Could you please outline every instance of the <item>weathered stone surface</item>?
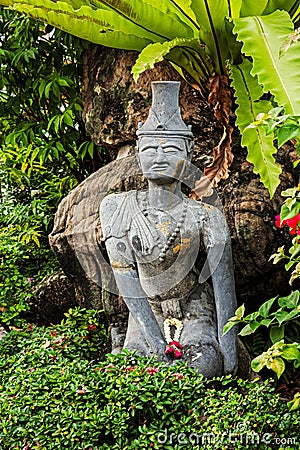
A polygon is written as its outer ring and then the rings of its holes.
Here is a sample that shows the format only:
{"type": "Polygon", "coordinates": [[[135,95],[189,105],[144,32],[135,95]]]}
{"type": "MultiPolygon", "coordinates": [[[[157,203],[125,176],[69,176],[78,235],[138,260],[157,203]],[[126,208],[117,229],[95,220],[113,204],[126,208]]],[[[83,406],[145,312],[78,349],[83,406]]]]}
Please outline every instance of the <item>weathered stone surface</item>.
{"type": "Polygon", "coordinates": [[[71,308],[77,306],[75,295],[74,285],[64,273],[61,270],[45,277],[34,289],[34,297],[30,299],[30,310],[27,314],[29,319],[33,316],[33,320],[41,325],[46,325],[59,323],[65,318],[64,313],[68,311],[71,308]]]}

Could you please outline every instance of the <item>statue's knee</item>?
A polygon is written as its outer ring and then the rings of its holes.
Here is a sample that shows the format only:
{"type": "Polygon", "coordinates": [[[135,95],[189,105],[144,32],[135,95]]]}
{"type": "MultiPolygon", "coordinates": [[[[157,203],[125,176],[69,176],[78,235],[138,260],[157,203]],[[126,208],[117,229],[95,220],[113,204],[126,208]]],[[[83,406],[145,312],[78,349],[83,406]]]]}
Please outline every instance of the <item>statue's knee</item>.
{"type": "Polygon", "coordinates": [[[223,373],[223,356],[219,347],[217,343],[203,343],[199,345],[189,345],[184,347],[184,360],[187,361],[189,366],[197,370],[207,378],[211,378],[215,376],[221,376],[223,373]]]}

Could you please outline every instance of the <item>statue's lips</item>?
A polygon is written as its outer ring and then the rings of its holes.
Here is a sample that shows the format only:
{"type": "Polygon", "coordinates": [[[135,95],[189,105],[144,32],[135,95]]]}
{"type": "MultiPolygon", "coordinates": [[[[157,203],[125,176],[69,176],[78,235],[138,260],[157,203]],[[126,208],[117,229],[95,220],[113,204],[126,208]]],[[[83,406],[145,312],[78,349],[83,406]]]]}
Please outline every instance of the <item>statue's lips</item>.
{"type": "Polygon", "coordinates": [[[151,170],[157,171],[161,171],[165,170],[169,168],[169,165],[167,164],[164,164],[160,165],[155,165],[151,167],[151,170]]]}

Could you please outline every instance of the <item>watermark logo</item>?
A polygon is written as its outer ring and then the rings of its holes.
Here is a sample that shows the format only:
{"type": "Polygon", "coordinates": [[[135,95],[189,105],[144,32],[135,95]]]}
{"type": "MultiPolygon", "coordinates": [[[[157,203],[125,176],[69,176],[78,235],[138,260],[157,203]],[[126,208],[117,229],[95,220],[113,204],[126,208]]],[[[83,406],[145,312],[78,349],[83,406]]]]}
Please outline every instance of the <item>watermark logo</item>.
{"type": "Polygon", "coordinates": [[[201,433],[197,433],[193,432],[189,433],[182,432],[178,434],[170,433],[167,428],[157,434],[156,439],[158,444],[190,446],[188,445],[196,445],[200,448],[205,448],[205,445],[211,444],[218,448],[223,448],[224,445],[230,445],[239,444],[247,446],[252,445],[258,446],[262,444],[273,446],[287,446],[291,445],[296,446],[298,443],[296,437],[274,437],[273,434],[267,432],[263,433],[258,433],[252,430],[248,430],[247,424],[243,422],[237,423],[232,431],[201,433]]]}

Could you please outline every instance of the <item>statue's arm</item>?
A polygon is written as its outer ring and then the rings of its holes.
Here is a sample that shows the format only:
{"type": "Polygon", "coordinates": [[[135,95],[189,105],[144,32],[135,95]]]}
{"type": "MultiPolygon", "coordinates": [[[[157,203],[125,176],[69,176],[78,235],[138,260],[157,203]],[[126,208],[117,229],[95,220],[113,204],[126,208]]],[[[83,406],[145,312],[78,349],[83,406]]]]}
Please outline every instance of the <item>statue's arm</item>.
{"type": "MultiPolygon", "coordinates": [[[[159,326],[140,283],[137,270],[135,266],[134,259],[127,242],[126,236],[120,237],[109,236],[105,240],[106,247],[118,289],[135,321],[138,323],[141,328],[146,340],[154,354],[158,355],[161,359],[165,359],[165,353],[166,343],[163,337],[162,332],[159,326]],[[127,254],[121,254],[116,245],[121,242],[124,244],[125,240],[128,250],[127,254]]],[[[107,197],[103,201],[100,208],[100,216],[102,228],[109,226],[109,220],[112,216],[112,205],[114,198],[107,197]]]]}
{"type": "Polygon", "coordinates": [[[208,213],[208,219],[205,225],[204,235],[207,252],[207,259],[213,284],[215,301],[217,318],[218,334],[219,341],[224,358],[224,369],[225,373],[234,373],[237,369],[237,331],[235,326],[223,337],[223,329],[229,318],[234,316],[236,308],[236,300],[234,276],[231,247],[230,236],[224,215],[218,210],[215,209],[208,213]]]}

